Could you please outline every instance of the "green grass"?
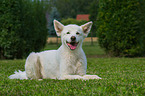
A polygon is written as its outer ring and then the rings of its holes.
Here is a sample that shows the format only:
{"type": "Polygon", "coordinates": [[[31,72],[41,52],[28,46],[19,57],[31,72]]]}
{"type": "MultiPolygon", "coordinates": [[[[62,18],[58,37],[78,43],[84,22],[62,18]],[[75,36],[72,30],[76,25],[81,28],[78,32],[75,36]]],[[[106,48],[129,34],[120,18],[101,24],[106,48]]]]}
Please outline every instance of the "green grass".
{"type": "MultiPolygon", "coordinates": [[[[92,57],[94,58],[88,58],[88,65],[87,74],[94,74],[99,76],[103,79],[101,80],[89,80],[85,81],[79,80],[57,80],[45,79],[41,81],[35,80],[12,80],[8,79],[8,76],[14,73],[15,70],[20,70],[24,71],[24,66],[25,60],[1,60],[0,63],[0,96],[9,95],[30,95],[43,96],[52,95],[59,96],[57,95],[64,96],[111,96],[109,95],[118,96],[144,96],[145,94],[145,58],[96,58],[92,57]]],[[[94,49],[98,49],[96,50],[98,54],[103,54],[103,50],[101,53],[99,47],[99,46],[94,47],[96,46],[89,47],[89,45],[87,46],[83,46],[86,51],[87,54],[94,54],[90,52],[94,49]]],[[[47,46],[46,50],[49,47],[47,46]]]]}

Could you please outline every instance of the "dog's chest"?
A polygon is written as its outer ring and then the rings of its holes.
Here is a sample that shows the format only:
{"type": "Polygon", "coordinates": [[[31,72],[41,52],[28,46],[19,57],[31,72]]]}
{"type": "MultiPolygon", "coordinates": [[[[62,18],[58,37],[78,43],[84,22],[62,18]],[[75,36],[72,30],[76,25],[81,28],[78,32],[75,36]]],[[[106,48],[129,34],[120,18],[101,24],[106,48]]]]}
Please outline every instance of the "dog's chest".
{"type": "Polygon", "coordinates": [[[68,74],[77,74],[77,72],[79,68],[79,67],[83,65],[81,62],[82,61],[80,57],[82,57],[78,54],[65,54],[65,62],[64,66],[66,67],[66,72],[67,70],[68,74]]]}
{"type": "Polygon", "coordinates": [[[78,62],[79,58],[78,54],[71,54],[67,53],[69,54],[64,54],[64,58],[65,58],[67,64],[70,65],[74,65],[78,62]]]}

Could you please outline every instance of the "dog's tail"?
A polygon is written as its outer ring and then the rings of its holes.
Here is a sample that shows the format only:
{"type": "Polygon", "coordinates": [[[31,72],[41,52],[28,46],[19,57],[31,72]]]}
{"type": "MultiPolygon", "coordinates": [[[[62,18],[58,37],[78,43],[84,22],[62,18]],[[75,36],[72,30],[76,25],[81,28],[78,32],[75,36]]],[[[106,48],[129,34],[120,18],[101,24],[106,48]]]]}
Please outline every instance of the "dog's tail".
{"type": "Polygon", "coordinates": [[[11,79],[28,79],[26,75],[26,72],[24,70],[23,72],[19,70],[18,69],[18,73],[17,71],[13,72],[16,73],[11,75],[8,77],[11,79]]]}

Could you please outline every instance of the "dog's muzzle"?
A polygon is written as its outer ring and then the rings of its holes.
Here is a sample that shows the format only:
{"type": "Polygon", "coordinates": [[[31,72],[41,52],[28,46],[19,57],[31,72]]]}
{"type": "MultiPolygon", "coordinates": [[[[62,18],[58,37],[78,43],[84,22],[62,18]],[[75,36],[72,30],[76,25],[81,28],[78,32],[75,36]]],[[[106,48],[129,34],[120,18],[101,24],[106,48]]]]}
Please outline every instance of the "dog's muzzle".
{"type": "Polygon", "coordinates": [[[71,42],[68,42],[66,41],[67,44],[71,50],[75,50],[79,42],[76,42],[76,37],[74,36],[71,37],[71,42]]]}

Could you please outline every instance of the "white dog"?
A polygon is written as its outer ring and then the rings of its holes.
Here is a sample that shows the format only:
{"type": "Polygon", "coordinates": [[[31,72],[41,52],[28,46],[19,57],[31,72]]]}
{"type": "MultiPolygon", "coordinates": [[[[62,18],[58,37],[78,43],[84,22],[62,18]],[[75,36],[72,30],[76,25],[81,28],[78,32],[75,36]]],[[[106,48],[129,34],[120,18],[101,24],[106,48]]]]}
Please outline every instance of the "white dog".
{"type": "Polygon", "coordinates": [[[72,24],[65,26],[59,22],[55,20],[54,21],[54,27],[56,32],[58,36],[62,36],[61,37],[62,44],[58,50],[54,50],[46,51],[38,53],[34,53],[34,52],[29,55],[26,61],[25,67],[25,71],[23,72],[19,71],[9,77],[11,79],[43,79],[47,78],[52,79],[58,79],[62,80],[67,79],[85,79],[83,80],[90,79],[102,79],[96,75],[86,75],[87,64],[87,60],[84,52],[82,48],[82,44],[85,37],[87,37],[92,25],[92,22],[89,22],[81,26],[76,25],[72,24]]]}

